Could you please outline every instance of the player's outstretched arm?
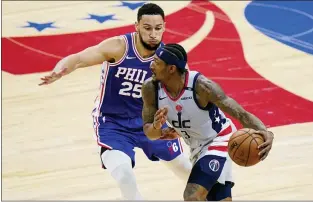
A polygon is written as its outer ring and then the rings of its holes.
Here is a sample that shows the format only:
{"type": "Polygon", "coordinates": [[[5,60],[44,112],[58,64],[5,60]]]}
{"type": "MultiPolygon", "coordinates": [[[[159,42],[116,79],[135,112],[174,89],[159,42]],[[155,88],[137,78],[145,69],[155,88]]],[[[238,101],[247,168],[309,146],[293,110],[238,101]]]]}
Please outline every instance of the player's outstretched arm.
{"type": "Polygon", "coordinates": [[[154,140],[159,139],[162,135],[162,126],[166,121],[167,110],[166,108],[158,109],[156,108],[155,91],[155,87],[153,83],[152,78],[148,78],[144,83],[142,87],[142,91],[143,107],[142,111],[143,125],[144,132],[147,137],[152,140],[154,140]]]}
{"type": "Polygon", "coordinates": [[[195,89],[198,96],[198,100],[201,105],[206,106],[206,104],[210,102],[213,103],[223,111],[233,117],[240,121],[243,127],[250,128],[257,130],[257,133],[261,134],[265,138],[265,142],[259,146],[261,150],[259,155],[262,156],[261,160],[265,159],[272,146],[273,138],[273,133],[268,131],[266,127],[261,120],[254,115],[247,111],[233,99],[225,94],[221,87],[215,82],[210,80],[202,75],[200,75],[197,80],[195,89]]]}
{"type": "Polygon", "coordinates": [[[113,62],[119,60],[123,56],[126,46],[124,39],[119,36],[118,37],[114,37],[107,39],[96,45],[85,49],[80,52],[70,55],[64,58],[58,62],[52,72],[47,76],[41,78],[42,82],[38,85],[46,85],[54,82],[55,81],[79,68],[83,68],[103,63],[105,61],[113,62]]]}

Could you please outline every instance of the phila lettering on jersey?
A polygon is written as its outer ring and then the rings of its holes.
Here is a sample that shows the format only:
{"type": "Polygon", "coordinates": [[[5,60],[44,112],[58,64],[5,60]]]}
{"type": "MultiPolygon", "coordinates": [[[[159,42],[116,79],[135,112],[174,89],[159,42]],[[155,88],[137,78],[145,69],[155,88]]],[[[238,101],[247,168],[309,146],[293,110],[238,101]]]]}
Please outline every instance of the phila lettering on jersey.
{"type": "Polygon", "coordinates": [[[195,81],[201,73],[194,71],[187,71],[185,79],[185,87],[177,98],[173,99],[167,91],[165,87],[159,83],[157,85],[158,90],[157,91],[158,107],[161,108],[167,106],[168,108],[168,117],[167,122],[171,124],[182,137],[185,140],[186,144],[190,146],[191,151],[191,159],[198,158],[203,151],[207,154],[211,152],[211,154],[222,156],[226,156],[227,147],[228,141],[231,135],[231,132],[235,130],[235,126],[216,105],[210,103],[204,108],[199,105],[196,99],[195,86],[195,81]],[[212,149],[208,153],[208,146],[212,149]]]}
{"type": "MultiPolygon", "coordinates": [[[[118,61],[113,63],[103,62],[100,83],[100,94],[95,101],[96,105],[92,115],[96,116],[102,113],[102,116],[112,116],[122,118],[141,118],[141,114],[143,102],[142,99],[141,90],[143,82],[151,76],[150,64],[153,59],[153,56],[146,58],[141,57],[138,52],[135,45],[135,37],[134,33],[130,33],[122,36],[126,44],[126,50],[122,58],[118,61]]],[[[138,123],[138,127],[142,127],[142,123],[138,123]]]]}

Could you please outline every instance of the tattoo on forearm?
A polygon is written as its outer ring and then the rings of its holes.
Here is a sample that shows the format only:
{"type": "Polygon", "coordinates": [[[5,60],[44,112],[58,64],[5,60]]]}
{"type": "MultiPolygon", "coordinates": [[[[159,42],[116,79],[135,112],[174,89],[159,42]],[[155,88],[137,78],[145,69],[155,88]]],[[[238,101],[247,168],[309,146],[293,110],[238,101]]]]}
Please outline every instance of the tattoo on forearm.
{"type": "Polygon", "coordinates": [[[219,102],[218,104],[224,112],[239,120],[242,125],[247,128],[252,128],[256,130],[266,130],[266,128],[262,122],[262,121],[252,114],[246,111],[233,99],[229,97],[227,97],[219,102]]]}
{"type": "Polygon", "coordinates": [[[156,111],[151,109],[151,108],[145,106],[143,107],[142,116],[144,124],[149,123],[153,123],[154,119],[154,115],[156,111]]]}
{"type": "Polygon", "coordinates": [[[142,112],[142,116],[144,124],[149,123],[153,123],[154,119],[154,116],[157,110],[155,106],[156,106],[155,103],[156,102],[155,97],[155,92],[154,83],[153,85],[152,80],[149,79],[143,84],[142,89],[142,96],[144,103],[142,112]]]}

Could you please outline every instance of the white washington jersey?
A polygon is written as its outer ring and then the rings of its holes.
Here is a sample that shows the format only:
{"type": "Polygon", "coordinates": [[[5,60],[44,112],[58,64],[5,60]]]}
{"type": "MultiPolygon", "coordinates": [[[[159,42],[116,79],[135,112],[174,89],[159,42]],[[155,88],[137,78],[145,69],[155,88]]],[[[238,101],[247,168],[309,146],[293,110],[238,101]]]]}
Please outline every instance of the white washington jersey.
{"type": "Polygon", "coordinates": [[[190,155],[191,161],[195,161],[205,155],[211,154],[221,156],[227,156],[227,145],[230,137],[235,128],[230,119],[226,118],[225,114],[214,104],[210,103],[205,107],[201,107],[196,99],[195,84],[200,73],[193,71],[187,71],[185,79],[185,87],[177,98],[173,99],[162,84],[158,83],[157,86],[157,98],[158,108],[167,107],[168,108],[167,123],[176,129],[176,130],[190,147],[191,157],[190,155]]]}

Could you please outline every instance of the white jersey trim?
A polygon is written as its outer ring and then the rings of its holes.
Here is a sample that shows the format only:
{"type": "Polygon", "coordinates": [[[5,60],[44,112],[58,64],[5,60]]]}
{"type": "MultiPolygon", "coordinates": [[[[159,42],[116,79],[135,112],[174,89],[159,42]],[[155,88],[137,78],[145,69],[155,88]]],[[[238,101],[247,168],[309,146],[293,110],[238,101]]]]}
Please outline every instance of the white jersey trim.
{"type": "Polygon", "coordinates": [[[121,64],[125,59],[128,54],[129,48],[129,46],[127,38],[124,34],[122,37],[123,38],[126,45],[126,48],[124,53],[121,59],[116,62],[112,63],[110,63],[110,66],[116,66],[121,64]]]}
{"type": "Polygon", "coordinates": [[[145,58],[141,57],[138,51],[137,50],[135,40],[135,33],[132,33],[131,36],[132,40],[132,44],[134,52],[139,60],[142,62],[149,62],[153,60],[154,59],[153,56],[149,57],[150,58],[145,58]]]}

